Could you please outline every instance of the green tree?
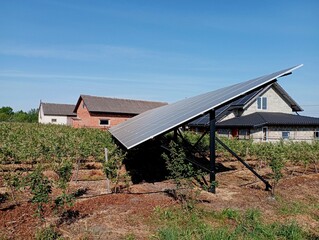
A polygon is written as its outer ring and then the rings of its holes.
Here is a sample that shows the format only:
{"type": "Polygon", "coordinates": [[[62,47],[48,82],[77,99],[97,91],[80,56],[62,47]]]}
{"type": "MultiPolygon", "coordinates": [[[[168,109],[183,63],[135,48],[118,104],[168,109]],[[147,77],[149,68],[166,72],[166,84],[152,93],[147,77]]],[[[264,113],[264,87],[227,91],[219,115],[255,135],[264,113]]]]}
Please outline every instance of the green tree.
{"type": "Polygon", "coordinates": [[[27,112],[28,116],[28,122],[34,123],[38,122],[38,109],[34,109],[34,108],[32,109],[27,112]]]}
{"type": "Polygon", "coordinates": [[[7,106],[5,107],[0,108],[0,121],[9,121],[10,119],[14,114],[13,109],[10,107],[7,106]]]}
{"type": "Polygon", "coordinates": [[[16,122],[28,122],[29,117],[27,113],[22,111],[22,110],[19,111],[14,113],[14,114],[11,119],[11,121],[16,122]]]}

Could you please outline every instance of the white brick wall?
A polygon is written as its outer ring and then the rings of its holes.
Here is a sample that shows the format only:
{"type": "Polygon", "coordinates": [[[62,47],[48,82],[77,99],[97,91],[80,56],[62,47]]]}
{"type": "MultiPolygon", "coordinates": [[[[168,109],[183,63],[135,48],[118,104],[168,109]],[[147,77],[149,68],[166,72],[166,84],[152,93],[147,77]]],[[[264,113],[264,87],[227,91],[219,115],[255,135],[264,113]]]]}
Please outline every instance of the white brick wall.
{"type": "MultiPolygon", "coordinates": [[[[319,129],[308,127],[310,128],[303,128],[283,127],[268,127],[268,140],[266,141],[273,142],[277,142],[281,140],[282,138],[282,132],[285,131],[289,131],[290,135],[289,140],[294,141],[304,141],[311,142],[316,139],[314,139],[314,132],[319,130],[319,129]]],[[[250,132],[250,139],[253,139],[255,143],[256,142],[262,142],[263,140],[263,133],[262,128],[259,128],[255,129],[251,129],[250,132]]],[[[231,129],[219,129],[218,131],[218,135],[220,136],[227,137],[231,138],[231,129]]],[[[243,136],[239,136],[240,139],[243,139],[243,136]]]]}
{"type": "Polygon", "coordinates": [[[267,108],[268,109],[264,110],[257,109],[257,101],[255,101],[244,111],[243,116],[246,115],[256,112],[261,111],[271,112],[292,113],[292,109],[291,108],[272,87],[269,90],[262,95],[260,96],[263,97],[267,97],[267,108]]]}
{"type": "MultiPolygon", "coordinates": [[[[286,127],[268,127],[268,141],[272,142],[276,141],[280,141],[282,138],[282,131],[286,131],[290,132],[289,140],[296,141],[308,141],[310,142],[314,140],[314,133],[316,130],[315,128],[307,127],[302,128],[286,127]]],[[[262,128],[258,128],[260,129],[253,130],[254,132],[251,131],[251,139],[252,139],[257,142],[262,141],[263,131],[262,133],[262,128]]]]}

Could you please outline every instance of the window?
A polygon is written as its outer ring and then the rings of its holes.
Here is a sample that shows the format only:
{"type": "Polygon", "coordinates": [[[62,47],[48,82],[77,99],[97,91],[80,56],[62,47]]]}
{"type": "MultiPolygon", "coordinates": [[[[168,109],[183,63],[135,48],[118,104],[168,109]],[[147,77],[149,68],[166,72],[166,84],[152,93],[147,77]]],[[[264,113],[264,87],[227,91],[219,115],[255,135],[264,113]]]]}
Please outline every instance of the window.
{"type": "Polygon", "coordinates": [[[267,97],[258,97],[257,100],[257,109],[262,110],[266,110],[267,108],[267,97]]]}
{"type": "Polygon", "coordinates": [[[314,134],[314,138],[315,140],[319,140],[319,131],[315,131],[314,134]]]}
{"type": "Polygon", "coordinates": [[[106,126],[110,125],[110,120],[108,119],[100,119],[100,125],[106,125],[106,126]]]}
{"type": "Polygon", "coordinates": [[[57,119],[51,119],[51,123],[56,123],[57,121],[57,119]]]}
{"type": "Polygon", "coordinates": [[[264,141],[268,141],[268,128],[267,127],[263,127],[262,129],[263,135],[262,140],[264,141]]]}
{"type": "Polygon", "coordinates": [[[285,139],[283,140],[288,139],[289,139],[290,135],[290,132],[288,131],[283,131],[282,134],[282,139],[285,139]]]}
{"type": "Polygon", "coordinates": [[[248,129],[240,129],[239,132],[239,139],[249,139],[250,137],[250,130],[248,129]]]}

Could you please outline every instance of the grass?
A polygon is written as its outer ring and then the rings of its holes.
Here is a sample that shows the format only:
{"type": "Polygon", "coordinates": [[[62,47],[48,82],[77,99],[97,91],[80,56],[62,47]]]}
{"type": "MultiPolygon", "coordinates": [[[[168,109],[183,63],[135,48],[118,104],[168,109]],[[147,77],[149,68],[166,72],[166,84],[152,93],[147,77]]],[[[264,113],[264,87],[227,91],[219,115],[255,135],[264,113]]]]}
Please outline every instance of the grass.
{"type": "Polygon", "coordinates": [[[307,215],[311,216],[315,221],[319,221],[319,204],[317,199],[313,198],[308,198],[308,202],[296,201],[284,201],[281,197],[277,197],[279,205],[278,209],[278,213],[281,215],[286,216],[307,215]]]}
{"type": "Polygon", "coordinates": [[[266,223],[263,221],[261,212],[257,209],[249,209],[245,211],[241,211],[228,208],[221,211],[211,211],[196,208],[192,210],[187,210],[179,208],[167,208],[169,209],[155,208],[154,217],[157,221],[158,228],[154,239],[167,240],[181,239],[182,240],[195,240],[208,239],[212,240],[217,239],[226,239],[230,240],[237,239],[253,240],[284,239],[294,240],[305,239],[314,239],[319,238],[319,236],[314,236],[303,229],[295,222],[291,222],[279,223],[281,222],[266,223]]]}

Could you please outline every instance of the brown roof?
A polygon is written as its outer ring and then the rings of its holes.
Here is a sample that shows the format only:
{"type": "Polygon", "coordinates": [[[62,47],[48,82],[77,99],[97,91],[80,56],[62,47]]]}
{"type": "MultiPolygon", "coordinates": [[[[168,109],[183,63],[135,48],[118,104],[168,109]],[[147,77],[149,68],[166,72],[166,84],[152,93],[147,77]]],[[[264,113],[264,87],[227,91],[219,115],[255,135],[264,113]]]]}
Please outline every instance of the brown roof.
{"type": "Polygon", "coordinates": [[[73,111],[75,107],[75,105],[67,104],[46,103],[41,103],[43,110],[44,115],[48,115],[65,116],[76,116],[76,115],[73,111]]]}
{"type": "Polygon", "coordinates": [[[156,108],[168,104],[164,102],[158,102],[138,100],[124,99],[101,97],[85,95],[81,95],[77,103],[74,111],[76,112],[82,98],[89,112],[93,112],[106,113],[104,112],[112,113],[135,114],[139,114],[148,110],[156,108]]]}

